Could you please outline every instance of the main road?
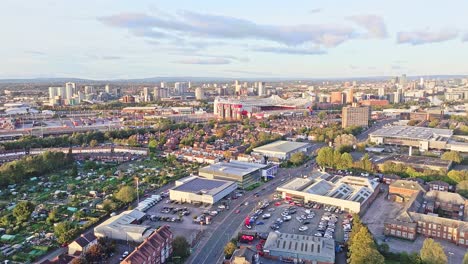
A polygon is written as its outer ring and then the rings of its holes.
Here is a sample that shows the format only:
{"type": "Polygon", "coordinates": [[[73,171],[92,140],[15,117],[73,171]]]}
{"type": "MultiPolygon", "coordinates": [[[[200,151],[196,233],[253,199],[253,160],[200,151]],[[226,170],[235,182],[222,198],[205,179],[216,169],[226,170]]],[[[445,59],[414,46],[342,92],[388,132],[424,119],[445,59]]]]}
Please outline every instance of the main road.
{"type": "MultiPolygon", "coordinates": [[[[230,209],[218,218],[213,224],[214,228],[205,231],[201,240],[195,248],[191,255],[186,262],[196,264],[211,264],[219,262],[223,255],[223,248],[231,239],[244,222],[247,215],[251,213],[258,203],[273,194],[278,184],[292,177],[296,176],[305,175],[312,171],[314,160],[311,160],[299,167],[288,169],[279,169],[277,177],[265,183],[258,189],[247,192],[240,198],[232,202],[230,209]],[[240,208],[240,213],[236,215],[235,211],[240,208]],[[259,192],[259,197],[255,197],[255,192],[259,192]],[[244,205],[246,201],[249,205],[244,205]]],[[[324,145],[318,144],[313,146],[313,151],[324,145]]]]}

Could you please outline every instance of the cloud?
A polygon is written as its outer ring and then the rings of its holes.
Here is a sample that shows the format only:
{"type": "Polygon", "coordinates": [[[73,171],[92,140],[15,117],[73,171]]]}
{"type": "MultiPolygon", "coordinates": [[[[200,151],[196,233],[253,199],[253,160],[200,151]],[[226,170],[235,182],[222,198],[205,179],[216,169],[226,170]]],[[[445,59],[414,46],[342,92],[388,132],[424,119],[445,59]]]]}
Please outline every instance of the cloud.
{"type": "Polygon", "coordinates": [[[392,70],[399,70],[403,69],[403,67],[399,65],[393,65],[391,66],[392,70]]]}
{"type": "Polygon", "coordinates": [[[330,47],[334,47],[353,38],[356,34],[354,28],[344,25],[326,25],[322,24],[316,25],[307,24],[297,25],[278,25],[258,24],[248,20],[225,16],[196,13],[194,12],[185,11],[180,13],[176,16],[160,17],[151,16],[143,13],[124,13],[97,18],[103,23],[112,27],[125,28],[135,35],[153,38],[161,37],[158,33],[163,33],[174,36],[181,35],[202,38],[229,39],[243,40],[244,39],[255,39],[271,41],[290,46],[300,45],[306,43],[310,43],[321,46],[330,47]],[[156,37],[152,35],[156,33],[156,37]]]}
{"type": "Polygon", "coordinates": [[[183,64],[189,64],[208,65],[219,65],[230,64],[231,62],[231,60],[224,58],[192,58],[190,59],[184,59],[172,62],[174,63],[183,64]]]}
{"type": "Polygon", "coordinates": [[[302,55],[321,55],[326,54],[326,51],[318,49],[308,49],[300,48],[280,47],[261,47],[257,48],[253,48],[252,50],[258,52],[265,52],[281,54],[302,55]]]}
{"type": "Polygon", "coordinates": [[[309,13],[313,14],[314,13],[318,13],[322,11],[322,9],[320,8],[316,8],[309,11],[309,13]]]}
{"type": "Polygon", "coordinates": [[[367,31],[367,37],[374,38],[386,38],[388,34],[387,31],[386,25],[382,17],[375,15],[359,15],[355,16],[352,16],[347,18],[347,19],[352,21],[358,25],[366,29],[367,31]]]}
{"type": "Polygon", "coordinates": [[[27,54],[34,55],[43,56],[48,55],[44,52],[43,52],[35,50],[28,50],[24,52],[27,54]]]}
{"type": "Polygon", "coordinates": [[[123,57],[117,56],[102,56],[101,59],[106,60],[118,60],[123,59],[123,57]]]}
{"type": "Polygon", "coordinates": [[[420,45],[425,44],[442,42],[454,39],[458,37],[458,31],[449,29],[447,30],[443,30],[434,32],[428,31],[420,31],[402,32],[398,32],[397,37],[397,43],[402,44],[420,45]]]}
{"type": "Polygon", "coordinates": [[[248,71],[244,70],[226,70],[225,72],[237,73],[241,74],[254,75],[260,76],[258,75],[265,76],[272,76],[277,74],[270,72],[248,71]]]}

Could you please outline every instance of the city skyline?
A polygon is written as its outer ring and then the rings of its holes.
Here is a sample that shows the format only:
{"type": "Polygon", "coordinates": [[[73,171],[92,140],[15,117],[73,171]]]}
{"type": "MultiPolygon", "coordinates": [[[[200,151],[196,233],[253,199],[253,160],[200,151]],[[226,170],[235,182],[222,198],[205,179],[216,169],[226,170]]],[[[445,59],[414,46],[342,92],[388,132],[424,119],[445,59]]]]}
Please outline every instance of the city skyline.
{"type": "Polygon", "coordinates": [[[75,3],[56,1],[6,1],[1,4],[0,12],[2,23],[12,26],[2,28],[3,35],[8,37],[0,49],[4,62],[0,68],[0,78],[73,77],[91,79],[128,79],[160,76],[175,77],[190,76],[199,77],[252,78],[337,78],[400,75],[405,72],[408,76],[421,75],[466,74],[468,52],[462,52],[468,49],[468,25],[464,24],[462,10],[466,10],[468,3],[454,0],[452,5],[430,1],[377,3],[367,0],[356,1],[351,4],[336,0],[327,2],[311,3],[304,1],[285,2],[281,1],[238,1],[230,3],[211,1],[179,1],[175,3],[168,1],[141,1],[137,2],[104,0],[97,3],[90,1],[75,3]]]}

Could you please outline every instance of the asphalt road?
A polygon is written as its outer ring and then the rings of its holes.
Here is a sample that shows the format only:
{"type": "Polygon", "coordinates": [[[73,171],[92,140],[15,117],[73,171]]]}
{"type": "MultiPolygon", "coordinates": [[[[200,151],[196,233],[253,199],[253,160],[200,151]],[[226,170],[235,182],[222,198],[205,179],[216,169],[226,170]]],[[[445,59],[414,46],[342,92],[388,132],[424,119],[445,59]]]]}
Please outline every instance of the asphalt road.
{"type": "MultiPolygon", "coordinates": [[[[277,176],[272,180],[264,184],[257,189],[247,192],[240,198],[232,202],[230,210],[224,215],[222,219],[218,218],[216,223],[217,227],[209,231],[207,230],[187,261],[185,263],[202,264],[209,264],[218,263],[223,257],[223,250],[228,241],[233,237],[244,222],[247,214],[251,213],[258,202],[263,200],[273,193],[278,185],[282,183],[282,179],[288,179],[300,175],[305,175],[312,171],[314,160],[311,160],[300,167],[288,169],[280,169],[277,176]],[[247,206],[243,205],[238,207],[238,204],[243,204],[246,202],[250,202],[247,206]],[[240,207],[241,211],[239,214],[235,214],[235,211],[240,207]],[[255,192],[260,192],[259,197],[255,197],[255,192]]],[[[318,148],[322,146],[317,146],[318,148]]]]}

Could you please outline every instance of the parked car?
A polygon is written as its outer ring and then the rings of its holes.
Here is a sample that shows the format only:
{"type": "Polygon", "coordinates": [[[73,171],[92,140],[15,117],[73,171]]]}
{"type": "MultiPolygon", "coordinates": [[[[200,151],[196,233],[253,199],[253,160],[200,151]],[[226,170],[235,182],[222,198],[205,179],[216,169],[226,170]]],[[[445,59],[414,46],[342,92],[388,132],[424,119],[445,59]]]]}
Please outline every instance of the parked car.
{"type": "Polygon", "coordinates": [[[308,227],[306,226],[301,226],[301,228],[300,226],[298,230],[302,232],[308,230],[308,227]]]}

